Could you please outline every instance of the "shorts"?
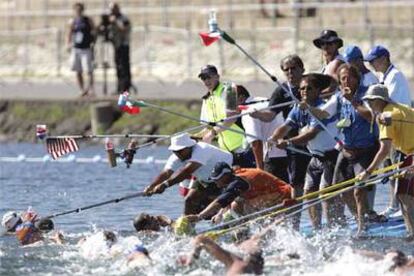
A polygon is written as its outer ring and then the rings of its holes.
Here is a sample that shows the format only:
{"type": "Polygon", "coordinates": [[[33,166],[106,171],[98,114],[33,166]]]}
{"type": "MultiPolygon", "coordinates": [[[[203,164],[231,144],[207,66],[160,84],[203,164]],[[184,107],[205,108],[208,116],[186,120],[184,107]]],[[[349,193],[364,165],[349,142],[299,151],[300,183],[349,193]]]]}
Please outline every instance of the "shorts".
{"type": "Polygon", "coordinates": [[[71,53],[70,62],[71,66],[71,70],[80,73],[84,72],[91,73],[93,72],[93,67],[92,60],[93,56],[92,49],[88,48],[83,49],[77,48],[73,48],[71,53]]]}
{"type": "Polygon", "coordinates": [[[328,187],[332,185],[336,161],[339,154],[337,150],[333,150],[325,153],[325,156],[322,158],[312,157],[307,169],[305,180],[305,188],[304,186],[305,191],[316,191],[328,187]]]}
{"type": "Polygon", "coordinates": [[[217,196],[221,194],[222,190],[213,182],[204,182],[197,180],[196,180],[192,182],[189,188],[192,189],[202,192],[209,196],[217,196]]]}
{"type": "Polygon", "coordinates": [[[265,161],[264,166],[264,170],[284,181],[289,184],[288,165],[288,158],[286,157],[273,157],[265,161]]]}
{"type": "Polygon", "coordinates": [[[288,183],[294,188],[303,188],[305,181],[305,177],[307,168],[311,158],[309,156],[300,154],[292,153],[288,150],[288,169],[289,179],[288,183]]]}
{"type": "MultiPolygon", "coordinates": [[[[368,168],[375,156],[378,150],[378,144],[365,149],[361,149],[358,155],[351,159],[346,157],[343,152],[339,153],[335,168],[334,177],[333,182],[336,184],[344,181],[353,178],[364,170],[368,168]]],[[[373,185],[363,188],[369,191],[373,189],[373,185]]]]}
{"type": "Polygon", "coordinates": [[[235,166],[239,166],[242,168],[255,168],[256,166],[255,158],[253,152],[254,151],[250,148],[246,150],[238,153],[232,153],[233,155],[233,165],[235,166]]]}
{"type": "MultiPolygon", "coordinates": [[[[406,176],[404,177],[399,179],[397,183],[397,194],[405,194],[410,195],[414,197],[414,177],[410,176],[406,176]]],[[[408,156],[407,156],[400,168],[402,168],[410,166],[414,164],[414,155],[410,155],[408,156]]]]}

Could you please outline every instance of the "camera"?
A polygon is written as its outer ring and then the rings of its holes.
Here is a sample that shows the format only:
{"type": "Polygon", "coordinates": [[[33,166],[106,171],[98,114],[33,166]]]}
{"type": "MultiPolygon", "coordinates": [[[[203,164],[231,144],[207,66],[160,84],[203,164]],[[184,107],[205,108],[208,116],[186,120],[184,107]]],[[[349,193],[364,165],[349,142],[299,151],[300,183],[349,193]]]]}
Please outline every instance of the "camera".
{"type": "Polygon", "coordinates": [[[110,19],[110,15],[108,14],[102,14],[100,23],[98,27],[98,35],[102,36],[103,37],[105,42],[111,42],[112,40],[113,35],[111,34],[111,30],[110,26],[111,24],[110,19]]]}

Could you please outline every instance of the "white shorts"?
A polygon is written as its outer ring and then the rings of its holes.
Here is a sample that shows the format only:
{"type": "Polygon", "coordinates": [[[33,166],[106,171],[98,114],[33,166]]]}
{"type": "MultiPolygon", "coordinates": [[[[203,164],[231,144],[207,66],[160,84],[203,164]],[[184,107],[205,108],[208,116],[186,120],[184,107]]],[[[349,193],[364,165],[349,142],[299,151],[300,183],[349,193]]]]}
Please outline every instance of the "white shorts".
{"type": "Polygon", "coordinates": [[[85,49],[73,48],[71,53],[70,62],[71,66],[71,70],[77,72],[81,73],[85,71],[86,72],[90,73],[93,71],[92,56],[92,49],[89,48],[85,49]]]}

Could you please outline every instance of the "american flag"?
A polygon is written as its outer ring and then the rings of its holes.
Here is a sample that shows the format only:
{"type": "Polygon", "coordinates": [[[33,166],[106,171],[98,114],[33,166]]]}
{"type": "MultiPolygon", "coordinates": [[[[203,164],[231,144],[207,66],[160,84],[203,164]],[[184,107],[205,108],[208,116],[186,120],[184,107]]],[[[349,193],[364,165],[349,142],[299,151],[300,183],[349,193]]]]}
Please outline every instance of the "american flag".
{"type": "Polygon", "coordinates": [[[47,138],[46,143],[47,151],[52,157],[55,160],[64,155],[68,153],[74,152],[79,150],[79,146],[74,138],[47,138]]]}

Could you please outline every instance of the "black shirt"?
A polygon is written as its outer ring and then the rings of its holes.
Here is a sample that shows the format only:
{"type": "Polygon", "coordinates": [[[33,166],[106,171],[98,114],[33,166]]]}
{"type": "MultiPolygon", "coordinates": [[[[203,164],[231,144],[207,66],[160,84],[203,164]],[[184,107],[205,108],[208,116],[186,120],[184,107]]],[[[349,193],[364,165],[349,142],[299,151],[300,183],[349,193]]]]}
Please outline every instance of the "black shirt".
{"type": "MultiPolygon", "coordinates": [[[[278,86],[274,91],[271,96],[269,102],[269,106],[275,105],[287,102],[292,101],[292,98],[289,93],[284,90],[281,86],[278,86]]],[[[280,112],[283,112],[283,116],[285,120],[286,119],[289,113],[292,108],[292,106],[283,106],[285,107],[280,107],[274,108],[271,110],[277,114],[280,112]]],[[[293,95],[300,100],[301,98],[298,88],[294,87],[291,87],[293,95]]],[[[287,84],[287,82],[282,83],[282,85],[288,90],[289,88],[287,84]]]]}

